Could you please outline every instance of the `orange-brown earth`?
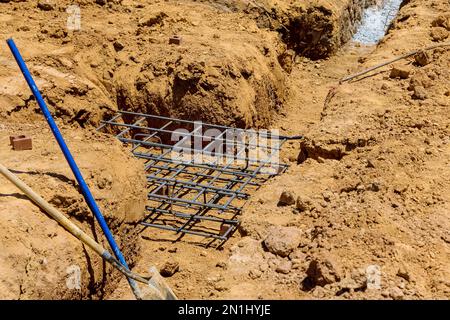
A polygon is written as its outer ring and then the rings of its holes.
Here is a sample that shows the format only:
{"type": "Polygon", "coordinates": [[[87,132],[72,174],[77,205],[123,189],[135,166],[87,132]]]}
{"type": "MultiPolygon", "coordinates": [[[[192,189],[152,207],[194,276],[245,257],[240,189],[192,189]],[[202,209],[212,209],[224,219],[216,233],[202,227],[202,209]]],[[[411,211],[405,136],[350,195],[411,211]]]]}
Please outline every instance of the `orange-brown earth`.
{"type": "MultiPolygon", "coordinates": [[[[132,269],[145,274],[153,264],[160,268],[167,262],[179,262],[180,270],[167,280],[180,298],[271,298],[278,299],[333,298],[417,299],[450,297],[449,256],[450,173],[449,166],[450,47],[429,50],[423,59],[412,57],[378,70],[372,76],[339,85],[340,78],[417,48],[450,41],[449,2],[443,1],[406,0],[386,37],[378,45],[369,47],[350,43],[337,50],[354,26],[342,22],[342,7],[331,8],[335,23],[345,25],[333,45],[325,59],[312,61],[301,54],[315,58],[324,56],[320,40],[306,51],[287,40],[285,26],[299,18],[290,1],[80,1],[82,30],[73,32],[65,29],[68,1],[49,1],[50,6],[37,5],[38,1],[0,1],[1,38],[14,37],[66,137],[129,260],[135,262],[132,269]],[[242,214],[240,230],[220,250],[202,247],[194,237],[172,243],[170,233],[148,229],[138,235],[133,225],[140,217],[141,200],[145,195],[142,166],[127,154],[127,149],[103,135],[93,133],[98,121],[120,108],[239,126],[280,128],[284,134],[305,134],[305,141],[288,143],[282,158],[292,166],[286,173],[272,180],[253,195],[242,214]],[[175,33],[184,37],[181,46],[168,45],[168,38],[175,33]],[[373,269],[379,273],[380,287],[371,286],[373,269]],[[281,194],[295,200],[280,207],[281,194]],[[136,214],[130,214],[127,204],[136,204],[136,214]]],[[[0,294],[2,298],[133,298],[125,281],[101,262],[41,212],[4,179],[0,177],[0,224],[2,248],[0,294]],[[82,290],[66,288],[67,268],[74,264],[81,266],[82,290]]],[[[87,232],[92,232],[93,220],[57,147],[4,42],[0,46],[0,161],[10,168],[87,232]],[[20,132],[32,134],[36,146],[32,151],[14,152],[8,145],[8,136],[20,132]]],[[[321,1],[321,5],[328,9],[331,2],[321,1]]]]}

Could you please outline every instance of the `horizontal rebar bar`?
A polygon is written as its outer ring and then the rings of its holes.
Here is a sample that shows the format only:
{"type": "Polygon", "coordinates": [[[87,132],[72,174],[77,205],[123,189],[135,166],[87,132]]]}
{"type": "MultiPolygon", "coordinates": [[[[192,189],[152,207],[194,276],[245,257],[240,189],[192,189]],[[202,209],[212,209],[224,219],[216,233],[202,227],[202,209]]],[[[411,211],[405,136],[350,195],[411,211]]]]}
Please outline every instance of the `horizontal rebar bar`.
{"type": "MultiPolygon", "coordinates": [[[[156,132],[152,134],[151,134],[146,137],[145,138],[143,141],[147,141],[152,138],[156,136],[157,132],[156,132]]],[[[133,152],[142,145],[140,144],[141,143],[137,144],[132,148],[131,152],[133,152]]],[[[171,123],[172,125],[172,121],[170,121],[163,126],[160,128],[164,128],[170,125],[171,123]]]]}
{"type": "MultiPolygon", "coordinates": [[[[247,186],[257,189],[270,178],[285,171],[289,166],[275,161],[274,156],[279,154],[282,146],[288,140],[301,139],[301,136],[285,136],[275,135],[271,131],[261,132],[224,126],[127,111],[119,111],[111,120],[103,121],[98,131],[108,125],[121,129],[115,137],[123,143],[132,144],[132,152],[135,157],[146,160],[145,165],[149,187],[148,199],[153,203],[159,203],[156,208],[148,204],[145,209],[150,213],[140,224],[145,226],[169,230],[179,233],[196,235],[221,240],[223,244],[240,223],[235,217],[240,213],[249,195],[246,191],[247,186]],[[222,228],[219,234],[213,232],[192,230],[196,224],[209,222],[229,225],[229,229],[222,228]],[[220,133],[214,137],[198,130],[212,128],[219,129],[220,133]],[[172,144],[166,143],[165,136],[176,133],[180,139],[172,144]],[[172,130],[168,127],[176,125],[191,129],[190,133],[172,130]],[[192,139],[202,138],[202,143],[197,150],[192,148],[192,139]],[[157,220],[170,221],[170,225],[146,222],[147,219],[157,220]],[[254,157],[254,148],[258,152],[264,151],[264,159],[254,157]],[[134,123],[125,123],[125,116],[132,116],[134,123]],[[152,120],[162,123],[154,127],[150,125],[152,120]],[[232,153],[216,152],[219,147],[225,151],[232,150],[232,153]],[[257,143],[258,138],[266,139],[265,144],[257,143]],[[198,161],[197,155],[205,156],[202,163],[198,161]],[[225,214],[232,219],[218,217],[217,214],[225,214]],[[231,203],[240,200],[237,207],[231,203]],[[173,156],[173,152],[185,158],[173,156]],[[227,133],[232,133],[231,139],[227,133]],[[174,218],[167,220],[170,215],[174,218]],[[155,155],[156,150],[161,153],[155,155]],[[267,169],[274,169],[270,173],[267,169]],[[204,146],[205,141],[209,142],[204,146]]],[[[205,224],[200,229],[211,229],[205,224]]]]}
{"type": "MultiPolygon", "coordinates": [[[[204,168],[213,169],[222,172],[222,173],[231,175],[236,176],[241,176],[245,177],[252,176],[252,174],[241,171],[225,170],[220,167],[215,166],[213,165],[205,164],[201,164],[187,163],[179,162],[179,164],[185,165],[190,167],[199,168],[204,168]]],[[[159,158],[149,154],[134,152],[133,154],[137,157],[145,159],[154,160],[158,159],[156,160],[163,162],[174,163],[174,160],[169,158],[159,158]]],[[[260,173],[265,175],[272,176],[277,175],[277,173],[260,173]]],[[[152,167],[150,165],[149,168],[146,168],[147,170],[152,167]]],[[[282,164],[281,166],[287,166],[283,164],[282,164]]],[[[246,170],[249,171],[251,170],[246,170]]]]}
{"type": "MultiPolygon", "coordinates": [[[[273,150],[277,151],[280,150],[280,146],[278,145],[274,147],[268,147],[261,143],[259,144],[242,142],[238,140],[231,140],[218,137],[224,135],[227,131],[223,131],[220,135],[216,137],[212,136],[207,136],[200,134],[196,134],[192,135],[189,133],[179,131],[167,130],[162,128],[164,127],[159,128],[140,126],[134,122],[134,124],[120,123],[112,121],[100,121],[105,125],[107,124],[115,126],[122,126],[127,128],[126,132],[128,132],[132,129],[155,131],[153,134],[162,133],[167,133],[172,134],[176,131],[177,135],[188,137],[189,136],[196,138],[201,138],[206,140],[212,140],[212,142],[219,142],[224,145],[229,145],[236,146],[234,145],[256,148],[263,148],[269,150],[273,150]]],[[[254,133],[250,131],[246,131],[243,129],[238,129],[230,128],[226,130],[242,130],[243,133],[253,134],[254,133]]],[[[281,141],[286,140],[284,139],[262,137],[268,140],[281,141]]],[[[260,136],[258,132],[254,134],[260,136]]]]}
{"type": "MultiPolygon", "coordinates": [[[[206,178],[210,178],[215,177],[210,175],[197,172],[192,172],[184,171],[183,174],[192,175],[199,177],[206,178]]],[[[150,169],[154,168],[157,169],[166,170],[171,172],[179,170],[174,167],[165,167],[156,165],[150,168],[150,169]]],[[[235,182],[242,183],[242,180],[238,180],[231,178],[226,178],[222,177],[217,179],[220,181],[231,182],[235,182]]],[[[249,185],[255,186],[259,186],[262,184],[255,182],[250,182],[249,185]]],[[[206,169],[210,169],[212,168],[208,168],[206,169]]]]}
{"type": "Polygon", "coordinates": [[[165,225],[154,224],[143,222],[140,223],[140,224],[148,227],[152,227],[172,231],[185,233],[192,234],[205,237],[206,238],[213,238],[223,240],[227,240],[228,238],[226,237],[211,233],[197,231],[182,229],[183,230],[178,230],[178,228],[173,227],[165,225]]]}
{"type": "Polygon", "coordinates": [[[230,224],[238,224],[240,220],[229,219],[225,219],[216,217],[199,215],[193,214],[183,213],[178,211],[156,208],[148,207],[147,205],[146,209],[148,212],[152,211],[163,214],[172,215],[173,215],[180,218],[186,219],[190,219],[203,220],[221,223],[230,224]]]}
{"type": "Polygon", "coordinates": [[[151,201],[151,198],[161,199],[163,202],[175,204],[179,202],[192,205],[193,206],[206,207],[225,211],[228,210],[239,210],[241,209],[233,206],[224,206],[195,201],[190,200],[181,198],[174,198],[167,196],[152,193],[148,193],[148,197],[151,201]]]}
{"type": "MultiPolygon", "coordinates": [[[[195,122],[196,121],[184,120],[180,119],[161,116],[158,116],[140,113],[132,112],[128,111],[118,110],[119,113],[137,116],[143,116],[149,118],[157,119],[162,120],[171,120],[176,122],[190,124],[194,124],[195,122]]],[[[297,136],[291,136],[275,135],[265,134],[265,137],[272,139],[283,140],[296,140],[301,139],[304,137],[299,135],[297,136]]],[[[235,128],[226,126],[210,124],[206,124],[202,123],[202,125],[212,128],[223,129],[227,129],[244,130],[246,129],[235,128]]]]}
{"type": "MultiPolygon", "coordinates": [[[[127,129],[121,131],[117,136],[116,134],[116,138],[120,138],[121,137],[132,130],[132,129],[133,128],[130,127],[126,128],[127,129]]],[[[137,126],[146,119],[145,117],[141,117],[133,123],[133,126],[137,126]]]]}
{"type": "Polygon", "coordinates": [[[184,151],[188,151],[190,155],[192,152],[195,158],[196,153],[198,155],[205,155],[210,156],[217,159],[224,159],[241,160],[247,162],[258,164],[263,161],[255,158],[247,157],[240,157],[234,154],[229,154],[210,151],[200,150],[196,150],[188,146],[184,147],[173,145],[166,144],[162,143],[158,143],[133,139],[128,138],[118,137],[119,140],[125,143],[139,144],[143,146],[155,147],[163,149],[171,149],[177,152],[184,151]]]}
{"type": "Polygon", "coordinates": [[[147,181],[160,181],[167,182],[167,185],[171,186],[182,185],[187,188],[194,190],[206,190],[206,192],[212,192],[221,194],[226,195],[232,195],[234,194],[240,198],[246,199],[250,196],[248,194],[240,191],[236,191],[228,189],[211,186],[206,185],[188,181],[171,178],[157,177],[151,176],[147,176],[147,181]]]}

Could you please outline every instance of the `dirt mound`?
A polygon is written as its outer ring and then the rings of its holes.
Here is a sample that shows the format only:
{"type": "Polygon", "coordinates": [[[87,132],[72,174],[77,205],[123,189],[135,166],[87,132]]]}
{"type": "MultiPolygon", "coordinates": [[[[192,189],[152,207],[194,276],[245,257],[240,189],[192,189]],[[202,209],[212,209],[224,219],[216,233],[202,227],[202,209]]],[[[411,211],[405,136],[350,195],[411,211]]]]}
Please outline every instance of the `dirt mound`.
{"type": "MultiPolygon", "coordinates": [[[[167,4],[162,11],[156,11],[157,6],[146,7],[146,12],[157,12],[138,16],[141,22],[135,31],[137,41],[146,44],[140,46],[137,56],[140,63],[118,67],[113,78],[119,107],[130,110],[138,110],[153,114],[168,115],[189,119],[205,120],[210,122],[231,124],[240,127],[259,126],[267,126],[275,112],[280,111],[285,94],[284,72],[277,61],[277,57],[282,53],[283,47],[276,37],[257,28],[254,22],[239,15],[222,14],[206,5],[183,4],[182,8],[178,5],[167,4]],[[175,30],[183,38],[180,45],[166,45],[175,30]],[[162,21],[148,25],[150,21],[158,21],[159,16],[162,21]],[[181,18],[180,10],[185,12],[181,18]],[[151,44],[146,43],[149,36],[151,44]],[[158,37],[152,37],[157,33],[158,37]]],[[[127,43],[124,50],[129,51],[127,43]]]]}
{"type": "MultiPolygon", "coordinates": [[[[82,26],[80,31],[67,31],[66,27],[68,15],[62,12],[71,3],[67,2],[55,2],[50,10],[30,7],[34,1],[1,4],[5,25],[2,34],[14,37],[39,85],[55,114],[67,123],[77,123],[82,126],[95,124],[106,115],[119,108],[171,116],[246,127],[253,126],[260,127],[267,126],[275,113],[279,112],[286,95],[285,74],[277,59],[284,53],[285,47],[275,34],[258,28],[253,20],[240,13],[233,14],[215,6],[193,2],[172,3],[120,1],[110,2],[104,6],[86,2],[80,5],[82,26]],[[19,27],[14,23],[25,9],[28,13],[29,21],[26,28],[19,27]],[[181,44],[168,45],[169,39],[175,35],[182,37],[181,44]]],[[[4,116],[34,119],[36,105],[22,84],[21,78],[5,45],[1,43],[2,53],[2,63],[0,75],[7,85],[2,89],[2,101],[7,107],[1,111],[4,116]]]]}

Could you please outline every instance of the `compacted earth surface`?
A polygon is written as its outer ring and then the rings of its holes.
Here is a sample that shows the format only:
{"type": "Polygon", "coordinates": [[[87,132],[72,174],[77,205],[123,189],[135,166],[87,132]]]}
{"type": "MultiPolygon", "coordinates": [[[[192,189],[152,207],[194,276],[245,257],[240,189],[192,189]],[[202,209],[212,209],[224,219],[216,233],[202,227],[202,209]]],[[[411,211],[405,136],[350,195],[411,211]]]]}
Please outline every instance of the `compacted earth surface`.
{"type": "MultiPolygon", "coordinates": [[[[1,0],[0,13],[0,161],[82,229],[107,246],[99,226],[95,222],[62,155],[4,40],[12,36],[18,46],[133,271],[145,274],[155,265],[179,298],[222,299],[449,299],[450,291],[450,3],[446,0],[405,0],[383,39],[375,45],[351,41],[366,7],[381,1],[338,0],[298,1],[279,0],[253,1],[156,1],[106,0],[50,1],[1,0]],[[205,246],[206,239],[189,235],[176,242],[171,232],[138,226],[145,214],[146,184],[143,162],[133,158],[128,148],[106,134],[96,132],[95,128],[119,109],[245,128],[276,128],[286,135],[304,135],[302,141],[288,141],[280,158],[291,167],[253,193],[239,218],[242,222],[238,231],[219,249],[205,246]],[[9,136],[23,133],[33,138],[33,150],[14,151],[9,144],[9,136]],[[415,50],[419,52],[349,81],[340,81],[345,77],[415,50]],[[181,37],[181,43],[168,43],[175,34],[181,37]]],[[[5,179],[0,176],[0,299],[133,299],[125,279],[51,219],[5,179]]]]}

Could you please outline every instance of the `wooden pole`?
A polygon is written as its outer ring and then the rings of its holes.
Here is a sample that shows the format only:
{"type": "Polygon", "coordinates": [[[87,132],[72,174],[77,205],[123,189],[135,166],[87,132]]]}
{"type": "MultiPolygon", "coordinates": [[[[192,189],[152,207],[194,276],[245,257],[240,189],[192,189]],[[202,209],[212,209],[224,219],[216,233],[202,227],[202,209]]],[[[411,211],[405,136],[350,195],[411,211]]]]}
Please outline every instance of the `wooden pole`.
{"type": "Polygon", "coordinates": [[[431,50],[437,48],[446,46],[450,46],[450,43],[445,43],[441,44],[438,44],[427,47],[409,52],[401,56],[397,57],[393,59],[377,65],[353,75],[347,76],[340,80],[340,83],[346,82],[375,70],[387,65],[391,64],[397,61],[407,58],[420,52],[426,50],[424,51],[431,50]]]}

